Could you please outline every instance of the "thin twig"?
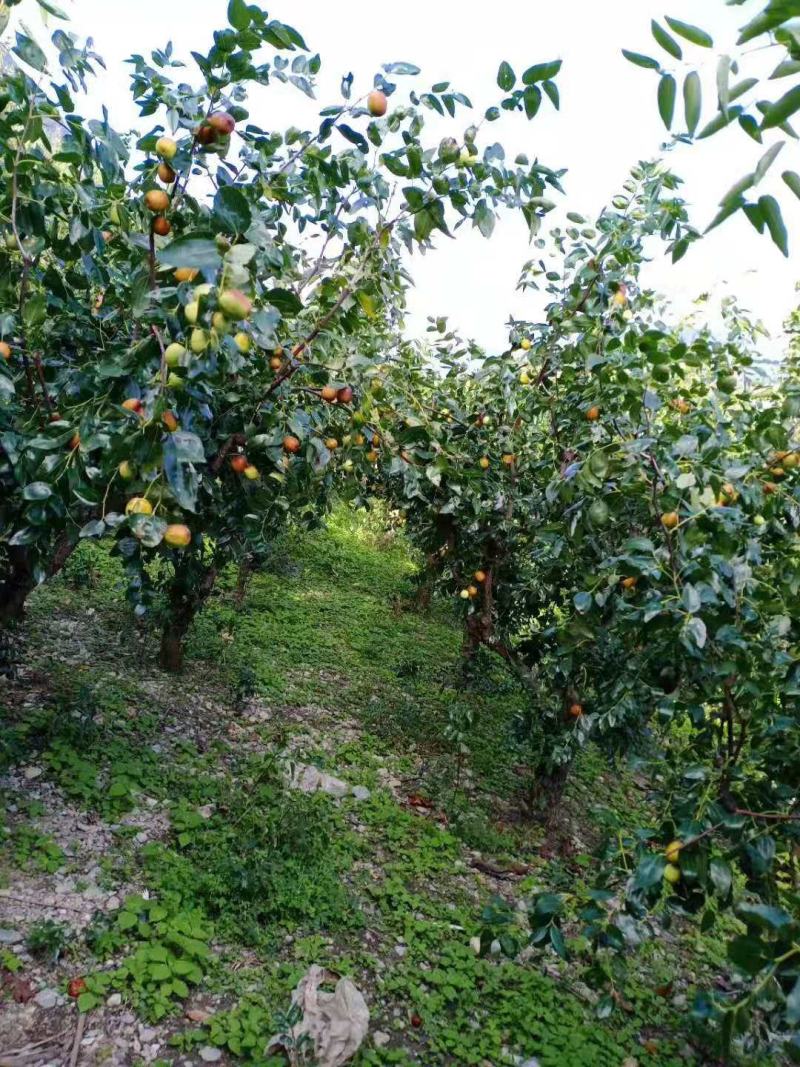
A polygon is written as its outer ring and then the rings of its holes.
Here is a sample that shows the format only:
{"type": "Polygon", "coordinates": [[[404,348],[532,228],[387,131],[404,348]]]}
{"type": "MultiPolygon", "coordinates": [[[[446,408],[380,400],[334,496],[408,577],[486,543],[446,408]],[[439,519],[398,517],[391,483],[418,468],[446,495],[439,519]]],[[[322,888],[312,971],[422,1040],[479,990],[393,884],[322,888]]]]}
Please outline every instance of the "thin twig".
{"type": "Polygon", "coordinates": [[[69,1062],[69,1067],[76,1067],[80,1051],[80,1045],[83,1035],[86,1023],[87,1014],[82,1012],[79,1015],[75,1036],[69,1062]]]}

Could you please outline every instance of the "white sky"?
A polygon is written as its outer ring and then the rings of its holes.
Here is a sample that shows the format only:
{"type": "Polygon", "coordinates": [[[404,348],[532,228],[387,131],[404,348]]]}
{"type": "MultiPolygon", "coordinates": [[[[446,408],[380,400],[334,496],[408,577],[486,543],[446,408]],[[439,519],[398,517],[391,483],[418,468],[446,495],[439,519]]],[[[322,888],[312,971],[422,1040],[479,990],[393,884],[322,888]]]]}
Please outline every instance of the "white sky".
{"type": "MultiPolygon", "coordinates": [[[[616,193],[634,161],[655,156],[666,136],[655,106],[656,74],[631,65],[619,54],[622,47],[654,55],[675,66],[650,38],[650,19],[666,13],[701,25],[714,35],[717,50],[733,50],[737,28],[764,2],[758,0],[730,9],[720,0],[619,0],[611,4],[590,0],[411,0],[381,5],[372,0],[280,0],[267,6],[271,16],[293,24],[323,59],[317,105],[292,88],[273,83],[252,109],[253,119],[264,127],[315,126],[318,106],[339,101],[339,80],[352,69],[358,92],[368,88],[380,63],[405,60],[422,67],[421,87],[446,79],[472,97],[476,120],[499,95],[495,79],[500,60],[507,59],[519,75],[531,63],[562,57],[560,114],[546,102],[532,124],[517,114],[486,125],[478,147],[500,139],[512,156],[521,150],[555,168],[566,167],[564,208],[592,216],[616,193]]],[[[414,257],[410,330],[422,333],[427,314],[450,315],[451,325],[490,349],[505,345],[507,316],[536,318],[537,296],[514,291],[521,266],[532,255],[521,216],[508,216],[490,241],[462,230],[455,242],[439,236],[435,254],[414,257]]],[[[105,103],[117,129],[143,128],[129,99],[126,57],[172,40],[196,82],[190,50],[208,48],[212,30],[226,26],[226,0],[60,0],[71,15],[71,29],[81,37],[91,36],[109,66],[83,110],[90,117],[105,103]]],[[[664,258],[650,266],[645,280],[670,296],[682,313],[699,292],[729,288],[776,334],[794,301],[800,266],[795,254],[788,261],[739,214],[698,244],[675,268],[664,258]]],[[[692,205],[693,220],[702,227],[714,216],[717,200],[764,152],[736,127],[690,148],[682,146],[671,154],[670,165],[687,180],[682,194],[692,205]]],[[[757,193],[773,192],[782,203],[793,246],[800,250],[800,205],[779,179],[782,169],[800,170],[800,142],[789,142],[757,193]]],[[[704,123],[715,113],[714,68],[717,54],[685,43],[684,58],[704,65],[704,123]]],[[[772,69],[779,56],[770,52],[751,57],[772,69]]],[[[790,84],[787,79],[770,85],[782,93],[790,84]]],[[[37,19],[30,22],[38,38],[44,37],[37,19]]],[[[413,80],[397,78],[401,93],[413,80]]]]}

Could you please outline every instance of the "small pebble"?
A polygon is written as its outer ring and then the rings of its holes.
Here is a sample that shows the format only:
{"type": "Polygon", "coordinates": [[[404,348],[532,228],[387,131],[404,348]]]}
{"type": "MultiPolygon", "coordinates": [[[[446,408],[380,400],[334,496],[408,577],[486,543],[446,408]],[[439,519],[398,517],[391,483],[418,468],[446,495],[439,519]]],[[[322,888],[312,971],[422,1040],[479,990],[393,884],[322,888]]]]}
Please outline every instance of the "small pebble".
{"type": "Polygon", "coordinates": [[[205,1046],[199,1049],[200,1058],[205,1062],[215,1062],[221,1059],[222,1053],[220,1049],[209,1046],[205,1046]]]}

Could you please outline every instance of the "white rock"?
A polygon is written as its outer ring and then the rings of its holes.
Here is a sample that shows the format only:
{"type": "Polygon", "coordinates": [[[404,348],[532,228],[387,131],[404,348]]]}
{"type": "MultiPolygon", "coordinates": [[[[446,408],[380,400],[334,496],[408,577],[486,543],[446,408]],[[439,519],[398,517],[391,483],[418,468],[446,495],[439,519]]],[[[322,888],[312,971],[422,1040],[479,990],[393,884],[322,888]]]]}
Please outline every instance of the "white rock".
{"type": "Polygon", "coordinates": [[[10,929],[0,928],[0,944],[17,944],[23,940],[23,935],[18,931],[10,929]]]}
{"type": "Polygon", "coordinates": [[[205,1046],[199,1049],[200,1058],[205,1062],[215,1062],[221,1059],[222,1055],[222,1051],[220,1049],[209,1046],[205,1046]]]}
{"type": "Polygon", "coordinates": [[[109,996],[106,1001],[106,1005],[111,1008],[119,1007],[122,1002],[122,997],[120,993],[114,993],[109,996]]]}
{"type": "Polygon", "coordinates": [[[50,1009],[56,1006],[59,1002],[62,999],[56,990],[46,988],[39,991],[34,998],[34,1002],[40,1007],[44,1009],[50,1009]]]}
{"type": "Polygon", "coordinates": [[[389,1034],[380,1030],[373,1033],[373,1044],[379,1048],[387,1046],[391,1039],[389,1034]]]}
{"type": "Polygon", "coordinates": [[[352,795],[355,799],[362,800],[366,800],[370,798],[370,791],[367,787],[361,786],[354,786],[352,789],[352,795]]]}
{"type": "Polygon", "coordinates": [[[39,766],[32,766],[25,767],[24,774],[24,778],[27,780],[32,780],[40,777],[43,773],[43,768],[39,766]]]}
{"type": "Polygon", "coordinates": [[[401,958],[405,957],[408,948],[404,945],[398,944],[394,946],[394,952],[397,956],[401,958]]]}
{"type": "Polygon", "coordinates": [[[470,939],[469,943],[470,947],[476,955],[480,955],[481,949],[481,938],[476,936],[470,939]]]}
{"type": "Polygon", "coordinates": [[[115,895],[111,895],[107,900],[105,906],[106,910],[111,911],[118,910],[121,905],[121,901],[119,897],[115,895]]]}

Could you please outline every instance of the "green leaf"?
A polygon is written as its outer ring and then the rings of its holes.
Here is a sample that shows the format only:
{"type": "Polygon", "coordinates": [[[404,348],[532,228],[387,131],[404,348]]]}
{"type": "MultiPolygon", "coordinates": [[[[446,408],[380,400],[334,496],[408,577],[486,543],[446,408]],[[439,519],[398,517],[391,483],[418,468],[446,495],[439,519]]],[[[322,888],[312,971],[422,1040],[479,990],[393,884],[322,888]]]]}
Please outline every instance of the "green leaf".
{"type": "Polygon", "coordinates": [[[495,214],[483,199],[477,204],[473,217],[473,223],[480,231],[485,238],[490,238],[494,230],[495,224],[495,214]]]}
{"type": "Polygon", "coordinates": [[[718,99],[718,104],[721,112],[726,115],[730,104],[730,85],[729,81],[730,77],[731,61],[730,56],[722,55],[718,62],[716,78],[718,99]]]}
{"type": "Polygon", "coordinates": [[[767,129],[779,126],[800,108],[800,85],[792,88],[777,101],[768,106],[761,123],[761,129],[767,129]]]}
{"type": "Polygon", "coordinates": [[[387,73],[394,75],[414,76],[420,73],[420,68],[414,64],[406,62],[395,62],[383,65],[383,70],[387,73]]]}
{"type": "Polygon", "coordinates": [[[38,481],[27,484],[23,490],[23,499],[30,501],[40,501],[49,498],[52,494],[52,490],[51,486],[44,482],[38,481]]]}
{"type": "Polygon", "coordinates": [[[784,171],[781,176],[783,181],[796,196],[800,199],[800,175],[793,171],[784,171]]]}
{"type": "Polygon", "coordinates": [[[530,86],[540,81],[549,80],[557,76],[561,68],[562,64],[562,60],[557,60],[543,63],[536,64],[528,68],[522,75],[522,82],[526,85],[530,86]]]}
{"type": "Polygon", "coordinates": [[[743,80],[730,88],[729,93],[729,103],[734,101],[749,91],[758,84],[758,78],[748,78],[743,80]]]}
{"type": "Polygon", "coordinates": [[[232,185],[220,187],[215,195],[213,209],[215,219],[226,232],[239,234],[243,233],[249,228],[252,222],[251,210],[247,200],[242,190],[232,185]]]}
{"type": "Polygon", "coordinates": [[[654,18],[651,22],[651,29],[653,36],[658,44],[677,60],[681,60],[683,57],[682,49],[678,43],[670,34],[666,32],[654,18]]]}
{"type": "Polygon", "coordinates": [[[211,238],[187,235],[176,239],[157,252],[160,265],[167,267],[188,267],[204,270],[217,270],[220,266],[222,261],[215,241],[211,238]]]}
{"type": "Polygon", "coordinates": [[[265,295],[265,299],[280,311],[282,315],[289,317],[299,314],[303,308],[302,302],[296,294],[288,289],[276,287],[268,291],[265,295]]]}
{"type": "Polygon", "coordinates": [[[238,30],[245,30],[251,22],[251,15],[245,0],[230,0],[227,13],[229,24],[238,30]]]}
{"type": "Polygon", "coordinates": [[[18,55],[20,59],[28,65],[41,72],[45,71],[47,66],[46,55],[35,41],[31,38],[24,34],[17,32],[16,37],[16,44],[12,51],[18,55]]]}
{"type": "Polygon", "coordinates": [[[665,19],[670,28],[677,34],[692,43],[705,48],[713,48],[714,42],[712,37],[702,29],[696,26],[665,15],[665,19]]]}
{"type": "Polygon", "coordinates": [[[369,150],[368,143],[362,134],[356,131],[346,124],[340,124],[335,127],[343,137],[355,145],[366,155],[369,150]]]}
{"type": "Polygon", "coordinates": [[[766,174],[774,161],[784,146],[785,142],[781,141],[771,146],[758,162],[754,174],[754,184],[757,184],[766,174]]]}
{"type": "Polygon", "coordinates": [[[556,83],[550,80],[545,80],[542,84],[542,88],[550,100],[556,110],[559,110],[560,104],[560,95],[556,83]]]}
{"type": "Polygon", "coordinates": [[[77,997],[77,1007],[80,1012],[87,1012],[93,1009],[99,1002],[98,997],[94,994],[86,990],[77,997]]]}
{"type": "Polygon", "coordinates": [[[704,139],[712,136],[728,125],[742,114],[743,110],[742,106],[736,106],[732,108],[729,107],[726,112],[718,112],[701,130],[697,135],[696,140],[704,139]]]}
{"type": "Polygon", "coordinates": [[[690,134],[694,135],[700,118],[702,107],[702,90],[700,78],[697,72],[693,71],[686,75],[683,86],[684,109],[687,127],[690,134]]]}
{"type": "Polygon", "coordinates": [[[716,892],[724,904],[730,900],[732,888],[732,874],[730,866],[724,861],[715,857],[710,860],[709,872],[711,881],[716,892]]]}
{"type": "Polygon", "coordinates": [[[779,204],[773,196],[763,196],[758,200],[758,205],[764,218],[768,230],[773,241],[783,254],[788,258],[788,236],[779,204]]]}
{"type": "Polygon", "coordinates": [[[526,115],[529,120],[534,118],[538,111],[541,104],[542,96],[540,89],[535,85],[530,85],[525,88],[523,99],[526,115]]]}
{"type": "Polygon", "coordinates": [[[500,65],[497,76],[497,82],[499,86],[505,93],[513,89],[516,80],[516,76],[513,69],[508,62],[504,61],[500,65]]]}
{"type": "Polygon", "coordinates": [[[121,911],[118,916],[116,924],[118,929],[122,931],[134,928],[138,922],[138,918],[133,912],[125,911],[121,911]]]}
{"type": "Polygon", "coordinates": [[[799,976],[793,987],[787,996],[785,1008],[785,1016],[787,1023],[791,1026],[797,1026],[800,1022],[800,978],[799,976]]]}
{"type": "Polygon", "coordinates": [[[671,74],[664,74],[660,80],[658,88],[658,110],[664,124],[667,129],[671,129],[675,107],[677,91],[677,87],[675,79],[671,74]]]}
{"type": "Polygon", "coordinates": [[[630,62],[646,69],[660,70],[660,65],[658,61],[649,56],[624,49],[622,49],[623,56],[630,62]]]}
{"type": "Polygon", "coordinates": [[[794,921],[789,912],[781,908],[770,905],[760,904],[742,903],[736,909],[737,916],[742,919],[749,928],[765,929],[774,932],[780,932],[791,928],[794,921]]]}

